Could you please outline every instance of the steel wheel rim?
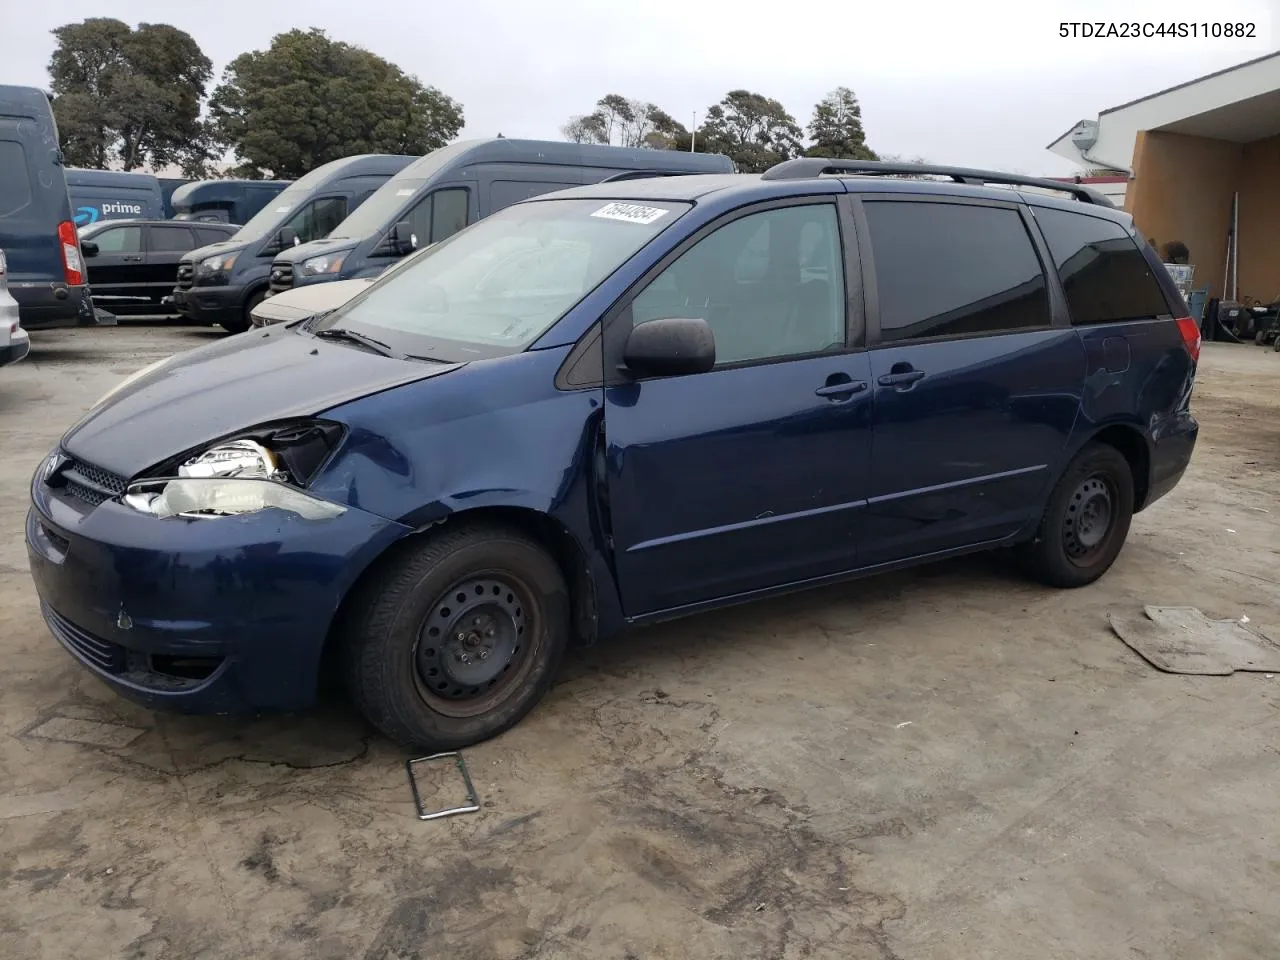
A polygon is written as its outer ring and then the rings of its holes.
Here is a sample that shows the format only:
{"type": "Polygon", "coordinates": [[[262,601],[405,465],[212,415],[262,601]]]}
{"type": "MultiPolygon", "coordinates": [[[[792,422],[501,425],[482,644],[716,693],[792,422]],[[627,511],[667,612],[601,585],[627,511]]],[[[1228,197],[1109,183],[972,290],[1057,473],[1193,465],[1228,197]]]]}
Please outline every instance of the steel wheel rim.
{"type": "Polygon", "coordinates": [[[437,596],[420,623],[411,666],[417,693],[432,710],[447,716],[462,718],[483,714],[505,700],[508,692],[528,675],[537,643],[536,621],[539,614],[532,593],[523,581],[508,573],[488,572],[463,578],[437,596]]]}
{"type": "Polygon", "coordinates": [[[1107,549],[1114,531],[1117,512],[1117,499],[1115,487],[1108,479],[1100,475],[1092,475],[1081,481],[1069,498],[1063,524],[1063,546],[1068,559],[1077,566],[1088,566],[1107,549]]]}

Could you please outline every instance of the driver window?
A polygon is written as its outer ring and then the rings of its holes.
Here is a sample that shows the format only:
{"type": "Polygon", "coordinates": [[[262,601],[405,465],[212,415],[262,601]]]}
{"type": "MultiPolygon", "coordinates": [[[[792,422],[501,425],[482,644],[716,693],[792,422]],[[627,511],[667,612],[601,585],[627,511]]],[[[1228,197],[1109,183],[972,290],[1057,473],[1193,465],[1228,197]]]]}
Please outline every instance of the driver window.
{"type": "Polygon", "coordinates": [[[309,204],[293,216],[287,225],[296,231],[299,243],[304,243],[325,237],[345,219],[347,208],[346,199],[342,197],[330,197],[316,200],[309,204]]]}
{"type": "Polygon", "coordinates": [[[732,221],[699,241],[657,276],[631,303],[633,324],[664,317],[701,318],[711,326],[716,342],[717,366],[843,349],[845,342],[845,300],[842,259],[836,209],[831,203],[784,207],[753,214],[732,221]]]}

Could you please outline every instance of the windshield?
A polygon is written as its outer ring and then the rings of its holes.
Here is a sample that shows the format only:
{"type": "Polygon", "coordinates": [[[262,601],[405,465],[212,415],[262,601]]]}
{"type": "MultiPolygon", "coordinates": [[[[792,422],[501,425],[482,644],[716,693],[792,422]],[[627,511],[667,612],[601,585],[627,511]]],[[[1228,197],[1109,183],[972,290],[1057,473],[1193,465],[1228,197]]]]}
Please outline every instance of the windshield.
{"type": "Polygon", "coordinates": [[[415,256],[399,269],[386,274],[361,295],[314,325],[313,329],[346,328],[375,337],[407,355],[450,361],[462,361],[508,355],[523,350],[639,249],[688,210],[690,204],[646,201],[642,204],[601,199],[539,200],[511,206],[415,256]]]}
{"type": "Polygon", "coordinates": [[[425,178],[412,179],[391,179],[375,192],[332,231],[329,237],[338,238],[364,239],[382,233],[392,225],[387,221],[407,204],[426,182],[425,178]]]}
{"type": "Polygon", "coordinates": [[[272,232],[283,220],[286,215],[296,210],[314,191],[310,185],[295,184],[273,198],[238,231],[235,240],[251,244],[272,232]]]}

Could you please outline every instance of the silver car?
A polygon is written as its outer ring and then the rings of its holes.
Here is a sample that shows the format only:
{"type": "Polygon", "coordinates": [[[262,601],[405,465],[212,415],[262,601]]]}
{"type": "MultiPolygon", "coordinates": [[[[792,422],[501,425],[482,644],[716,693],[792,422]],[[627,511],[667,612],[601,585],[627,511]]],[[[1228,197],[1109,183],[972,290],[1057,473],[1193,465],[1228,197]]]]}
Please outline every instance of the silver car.
{"type": "Polygon", "coordinates": [[[18,302],[8,293],[7,274],[7,263],[4,253],[0,250],[0,367],[23,359],[29,353],[29,334],[20,326],[18,302]]]}

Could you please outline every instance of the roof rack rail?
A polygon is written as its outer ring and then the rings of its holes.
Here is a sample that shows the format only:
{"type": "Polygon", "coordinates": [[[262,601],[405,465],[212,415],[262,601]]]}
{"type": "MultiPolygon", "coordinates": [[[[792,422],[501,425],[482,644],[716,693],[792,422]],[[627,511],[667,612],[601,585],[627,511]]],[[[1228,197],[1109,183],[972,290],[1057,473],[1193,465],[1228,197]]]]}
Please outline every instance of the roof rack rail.
{"type": "Polygon", "coordinates": [[[609,176],[598,182],[605,183],[647,178],[690,175],[690,171],[650,170],[632,170],[609,176]]]}
{"type": "Polygon", "coordinates": [[[1105,196],[1092,188],[1079,184],[984,170],[923,164],[852,160],[813,157],[788,160],[772,166],[761,175],[763,180],[787,180],[812,179],[827,174],[947,176],[955,182],[978,185],[993,184],[1028,186],[1070,194],[1080,201],[1106,207],[1114,207],[1113,203],[1105,196]]]}

